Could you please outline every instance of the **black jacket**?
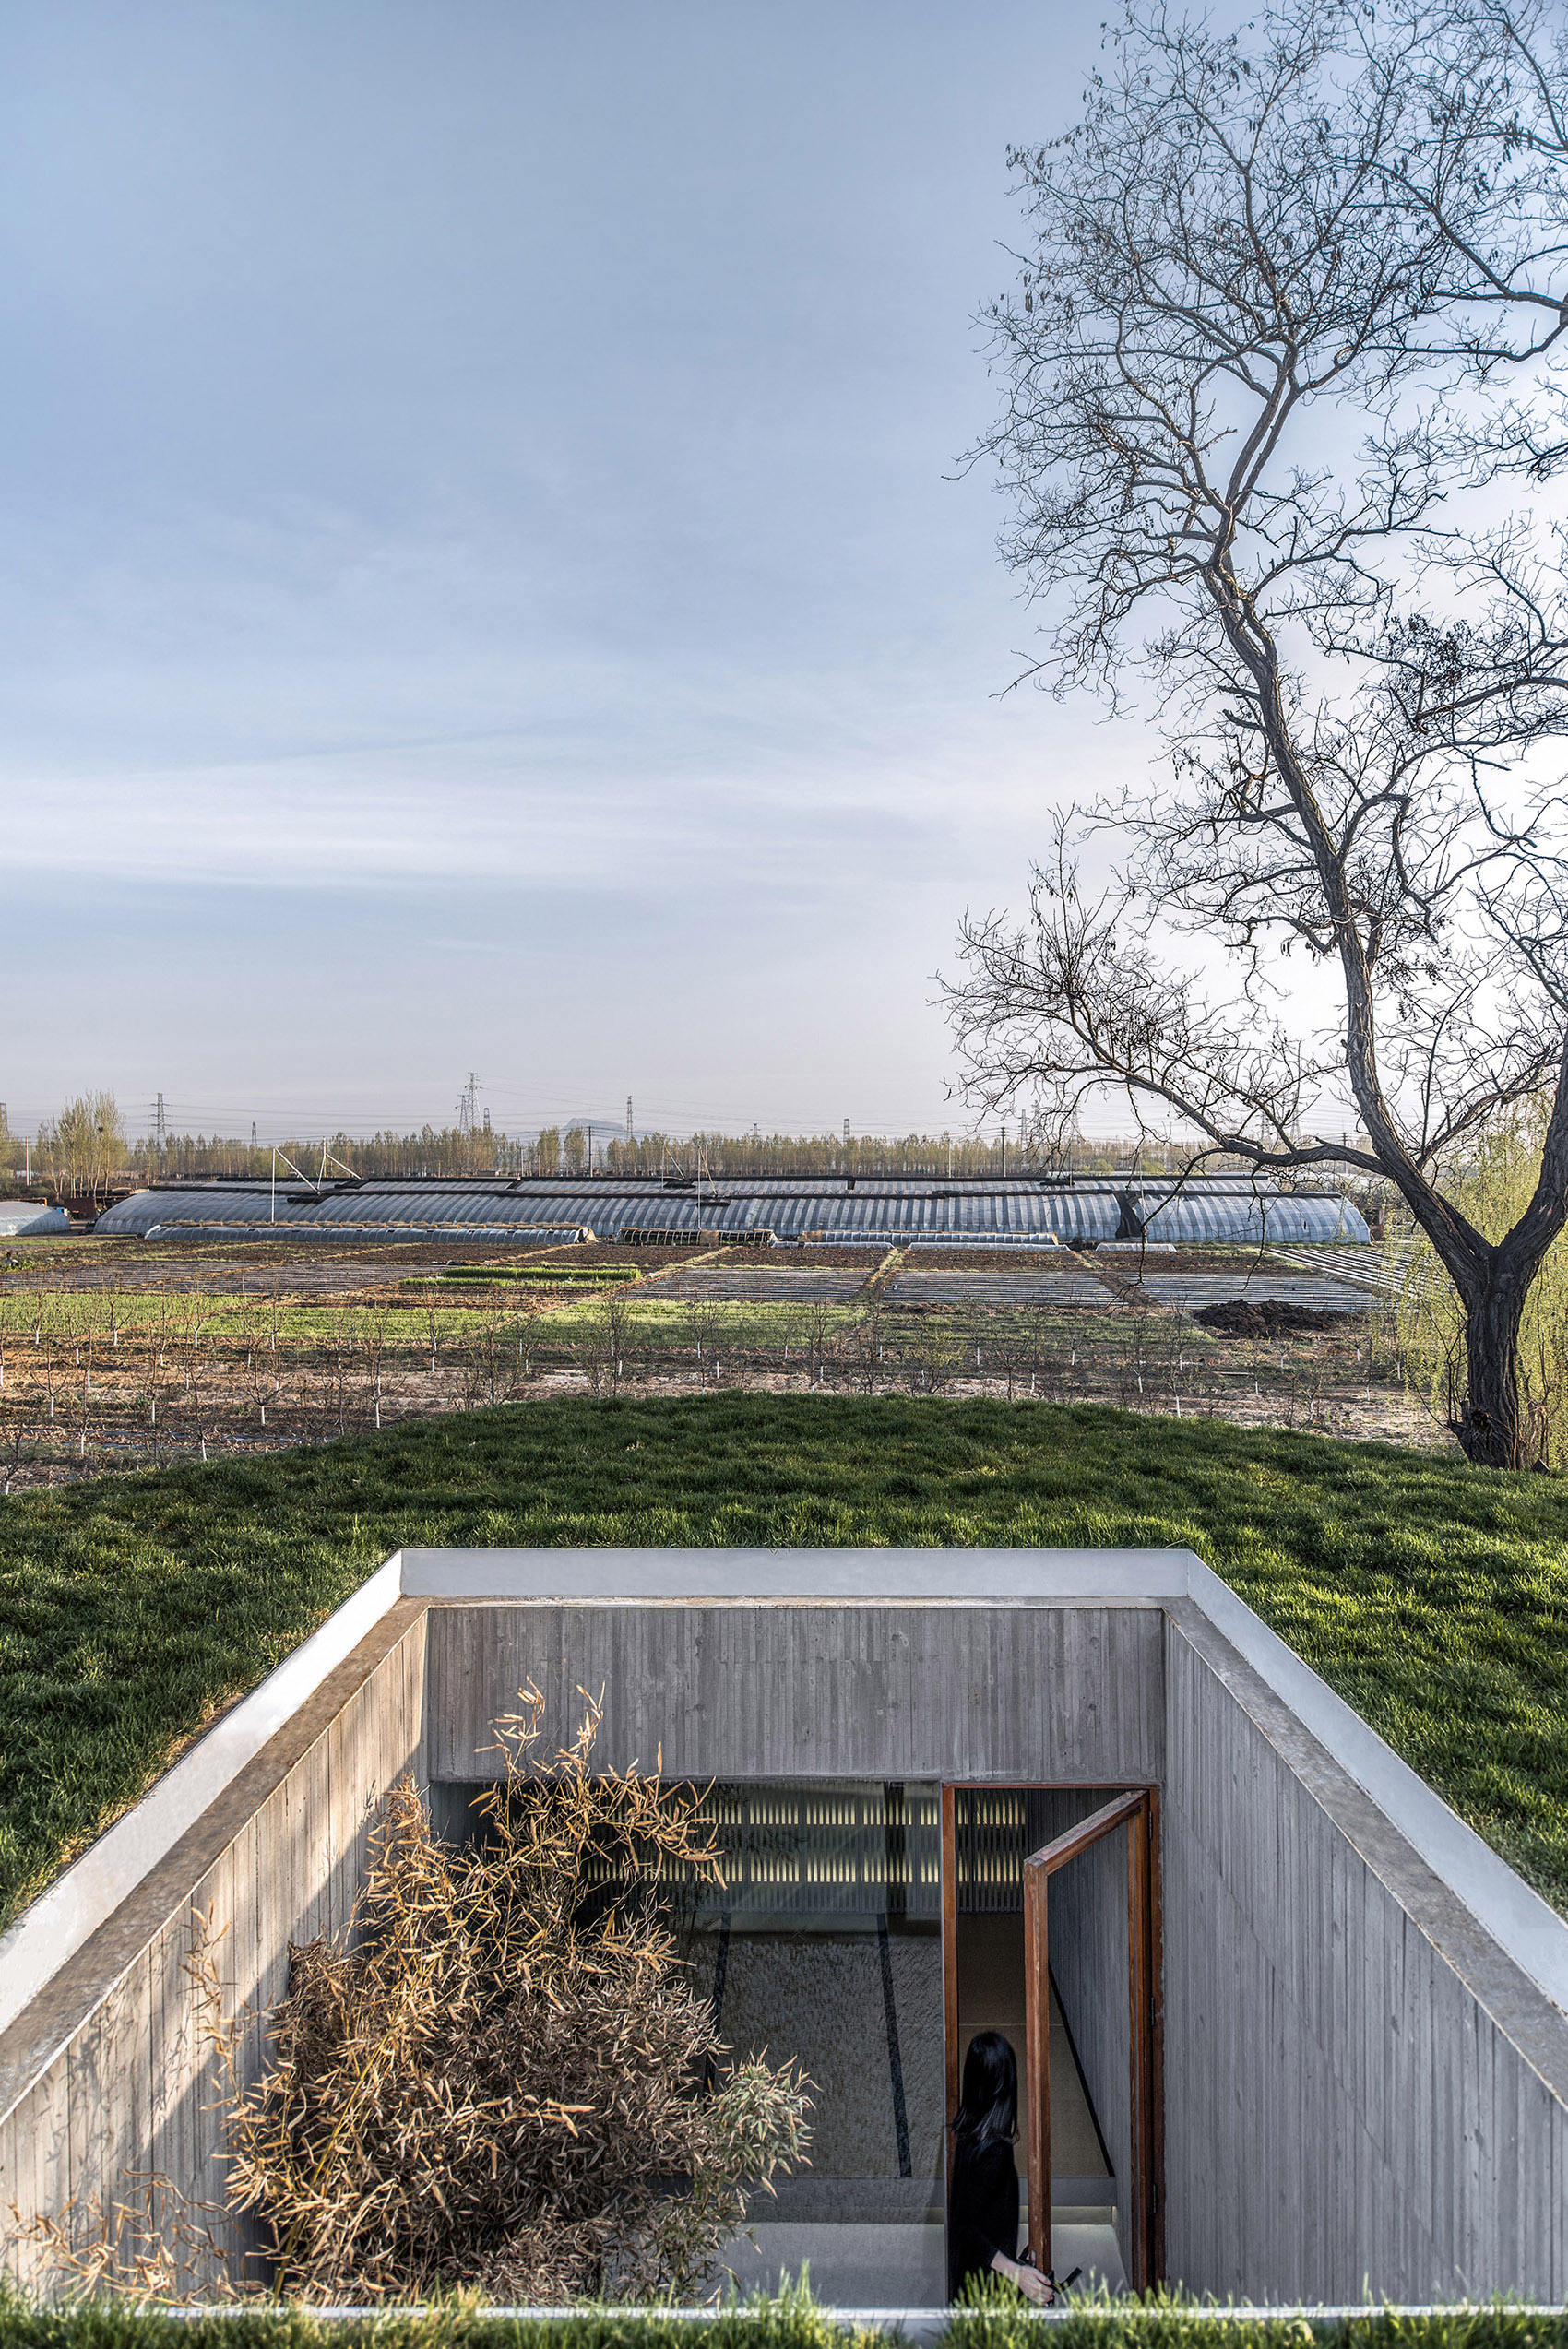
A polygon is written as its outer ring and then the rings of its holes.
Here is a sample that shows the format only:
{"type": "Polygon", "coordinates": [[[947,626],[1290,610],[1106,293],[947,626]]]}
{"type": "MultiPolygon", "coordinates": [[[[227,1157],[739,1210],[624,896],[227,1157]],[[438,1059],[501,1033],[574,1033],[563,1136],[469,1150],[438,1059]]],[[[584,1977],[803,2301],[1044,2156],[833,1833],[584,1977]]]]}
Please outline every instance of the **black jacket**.
{"type": "Polygon", "coordinates": [[[995,2139],[979,2148],[959,2140],[954,2160],[947,2205],[948,2298],[956,2300],[968,2276],[990,2271],[993,2254],[999,2250],[1011,2260],[1016,2258],[1019,2217],[1019,2185],[1012,2145],[1006,2140],[995,2139]]]}

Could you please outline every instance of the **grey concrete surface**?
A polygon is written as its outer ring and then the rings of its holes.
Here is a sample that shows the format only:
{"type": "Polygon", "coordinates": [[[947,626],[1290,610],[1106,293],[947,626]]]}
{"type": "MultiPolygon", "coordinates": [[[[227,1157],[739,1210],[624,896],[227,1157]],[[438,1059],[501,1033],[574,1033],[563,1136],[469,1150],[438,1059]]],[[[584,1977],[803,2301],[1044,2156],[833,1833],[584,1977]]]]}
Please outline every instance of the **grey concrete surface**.
{"type": "MultiPolygon", "coordinates": [[[[752,2227],[753,2242],[739,2236],[721,2252],[722,2264],[741,2293],[776,2289],[805,2270],[817,2298],[840,2307],[942,2307],[946,2299],[944,2230],[940,2224],[800,2224],[758,2218],[752,2227]]],[[[1076,2265],[1085,2271],[1074,2290],[1091,2291],[1102,2278],[1111,2292],[1125,2290],[1125,2277],[1113,2228],[1103,2224],[1067,2224],[1056,2229],[1056,2272],[1065,2275],[1076,2265]]]]}
{"type": "Polygon", "coordinates": [[[946,2298],[944,2234],[941,2224],[897,2224],[776,2222],[760,2216],[752,2223],[752,2240],[736,2236],[720,2254],[721,2266],[742,2296],[756,2290],[777,2291],[784,2281],[798,2281],[804,2269],[814,2296],[831,2306],[942,2307],[946,2298]]]}
{"type": "Polygon", "coordinates": [[[1421,1919],[1447,1960],[1465,1968],[1479,1937],[1502,1965],[1485,1994],[1502,1996],[1510,1965],[1543,1989],[1559,2020],[1568,2015],[1568,1921],[1559,1915],[1220,1579],[1189,1549],[801,1549],[678,1551],[604,1548],[589,1549],[401,1551],[397,1560],[404,1594],[455,1603],[558,1605],[565,1598],[635,1609],[679,1609],[698,1601],[745,1612],[812,1602],[868,1611],[915,1605],[938,1615],[995,1605],[1005,1613],[1055,1608],[1075,1612],[1099,1601],[1111,1608],[1158,1604],[1180,1621],[1215,1628],[1278,1701],[1279,1712],[1340,1774],[1366,1791],[1388,1834],[1423,1858],[1445,1896],[1427,1904],[1421,1919]]]}
{"type": "Polygon", "coordinates": [[[244,1700],[221,1714],[160,1779],[145,1798],[109,1828],[0,1937],[0,2035],[6,2032],[30,2001],[224,1795],[232,1783],[281,1733],[290,1737],[318,1707],[323,1687],[341,1688],[341,1667],[387,1614],[409,1607],[401,1598],[399,1571],[394,1559],[379,1569],[244,1700]]]}
{"type": "Polygon", "coordinates": [[[1428,1925],[1451,1893],[1225,1642],[1196,1617],[1167,1622],[1170,1749],[1162,1805],[1168,2272],[1195,2290],[1269,2301],[1349,2301],[1368,2292],[1413,2302],[1507,2295],[1559,2304],[1568,2291],[1568,2023],[1497,1951],[1466,1950],[1461,1918],[1446,1933],[1471,1980],[1441,1954],[1428,1925]]]}
{"type": "MultiPolygon", "coordinates": [[[[874,1780],[977,1777],[1019,1773],[1037,1780],[1129,1785],[1158,1779],[1162,1766],[1163,1648],[1158,1612],[1142,1608],[843,1607],[605,1606],[435,1607],[430,1627],[432,1775],[466,1781],[503,1773],[493,1726],[530,1681],[545,1697],[542,1734],[546,1746],[566,1741],[582,1715],[584,1689],[611,1691],[598,1749],[609,1768],[661,1756],[667,1775],[695,1778],[859,1776],[874,1780]]],[[[969,1562],[950,1551],[937,1572],[962,1590],[969,1562]]]]}

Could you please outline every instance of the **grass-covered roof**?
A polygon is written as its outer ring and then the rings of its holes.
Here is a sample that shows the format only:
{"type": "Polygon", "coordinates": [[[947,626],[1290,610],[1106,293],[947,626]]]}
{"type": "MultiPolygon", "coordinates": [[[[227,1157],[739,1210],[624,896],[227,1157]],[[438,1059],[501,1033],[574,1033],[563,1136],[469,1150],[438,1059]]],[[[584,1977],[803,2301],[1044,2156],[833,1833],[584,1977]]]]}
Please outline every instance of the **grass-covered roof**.
{"type": "Polygon", "coordinates": [[[214,1713],[254,1684],[394,1549],[408,1545],[1191,1546],[1534,1883],[1568,1915],[1568,1485],[1471,1467],[1457,1457],[1090,1407],[734,1394],[670,1401],[564,1400],[449,1417],[315,1450],[160,1470],[13,1497],[0,1505],[0,1922],[145,1789],[214,1713]]]}

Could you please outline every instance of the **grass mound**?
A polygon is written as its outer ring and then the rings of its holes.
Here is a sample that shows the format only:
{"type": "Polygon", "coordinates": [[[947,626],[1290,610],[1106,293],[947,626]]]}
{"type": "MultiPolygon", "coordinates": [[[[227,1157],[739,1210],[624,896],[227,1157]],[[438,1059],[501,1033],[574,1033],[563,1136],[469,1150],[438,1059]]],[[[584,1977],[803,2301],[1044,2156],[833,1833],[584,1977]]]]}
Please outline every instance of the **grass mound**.
{"type": "Polygon", "coordinates": [[[398,1546],[1191,1546],[1547,1896],[1568,1914],[1568,1487],[1543,1477],[1509,1477],[1446,1456],[1102,1408],[731,1393],[668,1400],[563,1400],[449,1417],[313,1450],[189,1466],[16,1496],[0,1507],[0,1922],[128,1805],[216,1712],[257,1681],[398,1546]]]}

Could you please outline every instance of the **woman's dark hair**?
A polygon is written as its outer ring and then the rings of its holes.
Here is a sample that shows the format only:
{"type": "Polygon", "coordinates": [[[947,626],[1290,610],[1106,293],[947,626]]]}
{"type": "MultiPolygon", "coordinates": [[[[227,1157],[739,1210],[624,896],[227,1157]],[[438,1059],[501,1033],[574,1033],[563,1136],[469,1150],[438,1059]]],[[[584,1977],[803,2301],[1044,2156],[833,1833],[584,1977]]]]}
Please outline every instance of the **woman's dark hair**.
{"type": "Polygon", "coordinates": [[[998,2140],[1010,2141],[1016,2137],[1017,2084],[1016,2058],[1008,2039],[997,2031],[976,2034],[966,2055],[959,2107],[951,2126],[956,2144],[978,2150],[998,2140]]]}

